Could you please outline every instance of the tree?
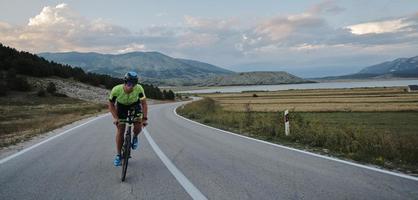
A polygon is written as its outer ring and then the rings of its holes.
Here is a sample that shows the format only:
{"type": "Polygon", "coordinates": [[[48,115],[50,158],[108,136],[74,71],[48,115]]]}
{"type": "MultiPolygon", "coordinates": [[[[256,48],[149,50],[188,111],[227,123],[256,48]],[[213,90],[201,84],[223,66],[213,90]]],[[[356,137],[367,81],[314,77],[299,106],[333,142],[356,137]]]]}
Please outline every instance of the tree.
{"type": "Polygon", "coordinates": [[[45,97],[46,95],[46,90],[45,92],[44,88],[41,87],[37,93],[37,96],[41,97],[45,97]]]}
{"type": "Polygon", "coordinates": [[[3,73],[0,73],[1,78],[0,83],[0,96],[6,96],[9,89],[6,82],[5,80],[4,82],[3,73]]]}
{"type": "Polygon", "coordinates": [[[163,90],[163,99],[169,99],[167,98],[168,96],[168,92],[165,90],[163,90]]]}
{"type": "Polygon", "coordinates": [[[56,87],[54,83],[53,82],[49,82],[46,89],[48,93],[54,94],[56,91],[56,87]]]}
{"type": "Polygon", "coordinates": [[[13,80],[11,89],[13,89],[19,91],[29,91],[31,90],[31,86],[30,85],[25,77],[17,77],[13,80]]]}
{"type": "Polygon", "coordinates": [[[175,95],[173,91],[171,90],[169,90],[166,95],[167,95],[166,98],[166,99],[173,100],[175,99],[175,95]]]}

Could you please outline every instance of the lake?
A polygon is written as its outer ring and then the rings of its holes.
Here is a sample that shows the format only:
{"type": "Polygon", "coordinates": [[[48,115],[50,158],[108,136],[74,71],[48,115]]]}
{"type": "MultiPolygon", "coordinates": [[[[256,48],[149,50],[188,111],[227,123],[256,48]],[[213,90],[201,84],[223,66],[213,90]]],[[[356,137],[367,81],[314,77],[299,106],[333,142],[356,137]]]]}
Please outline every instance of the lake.
{"type": "Polygon", "coordinates": [[[370,81],[348,82],[329,82],[317,83],[295,84],[269,85],[262,85],[240,86],[233,86],[217,87],[199,90],[179,91],[181,93],[213,93],[217,92],[226,93],[231,92],[254,91],[275,91],[279,90],[300,89],[322,89],[345,88],[351,88],[374,87],[390,87],[397,86],[418,85],[418,79],[416,80],[400,80],[370,81]]]}

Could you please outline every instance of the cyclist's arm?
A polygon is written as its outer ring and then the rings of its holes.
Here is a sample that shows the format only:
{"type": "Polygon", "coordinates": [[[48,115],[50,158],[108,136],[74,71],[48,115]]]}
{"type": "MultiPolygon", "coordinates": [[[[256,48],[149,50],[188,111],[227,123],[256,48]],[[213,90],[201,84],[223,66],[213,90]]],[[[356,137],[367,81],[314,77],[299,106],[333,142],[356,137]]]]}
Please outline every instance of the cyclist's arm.
{"type": "Polygon", "coordinates": [[[147,118],[148,116],[148,109],[146,99],[145,98],[141,100],[141,104],[143,111],[143,117],[147,118]]]}
{"type": "Polygon", "coordinates": [[[109,100],[108,102],[108,106],[109,110],[111,113],[115,123],[116,121],[117,123],[118,117],[117,112],[115,104],[118,94],[118,90],[117,87],[114,87],[111,92],[108,99],[109,100]]]}
{"type": "Polygon", "coordinates": [[[119,120],[118,119],[118,117],[115,104],[113,103],[115,102],[109,101],[108,106],[109,110],[111,113],[114,120],[115,121],[119,120]]]}
{"type": "Polygon", "coordinates": [[[143,113],[143,117],[147,119],[148,117],[148,109],[146,100],[146,96],[144,90],[141,85],[138,85],[140,90],[139,97],[143,113]]]}

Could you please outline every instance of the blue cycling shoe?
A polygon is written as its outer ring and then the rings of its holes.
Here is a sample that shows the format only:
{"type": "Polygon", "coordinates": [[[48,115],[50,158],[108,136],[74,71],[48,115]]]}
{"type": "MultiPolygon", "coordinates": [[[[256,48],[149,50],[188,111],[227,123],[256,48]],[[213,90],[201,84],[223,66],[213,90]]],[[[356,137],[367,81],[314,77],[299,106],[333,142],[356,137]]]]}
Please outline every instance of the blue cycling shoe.
{"type": "Polygon", "coordinates": [[[139,145],[139,141],[138,136],[134,137],[133,136],[132,144],[132,148],[133,150],[137,149],[139,145]]]}
{"type": "Polygon", "coordinates": [[[121,155],[116,155],[114,161],[114,166],[121,166],[121,155]]]}

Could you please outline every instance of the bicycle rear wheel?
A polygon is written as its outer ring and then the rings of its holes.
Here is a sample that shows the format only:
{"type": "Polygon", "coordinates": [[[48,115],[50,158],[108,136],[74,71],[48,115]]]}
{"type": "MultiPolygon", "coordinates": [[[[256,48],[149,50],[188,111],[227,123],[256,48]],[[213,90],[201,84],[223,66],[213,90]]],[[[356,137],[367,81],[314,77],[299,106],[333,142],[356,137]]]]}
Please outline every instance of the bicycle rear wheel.
{"type": "Polygon", "coordinates": [[[128,161],[130,154],[131,143],[130,134],[128,134],[125,136],[125,140],[122,149],[122,167],[121,180],[122,182],[125,181],[126,174],[128,165],[128,161]]]}

